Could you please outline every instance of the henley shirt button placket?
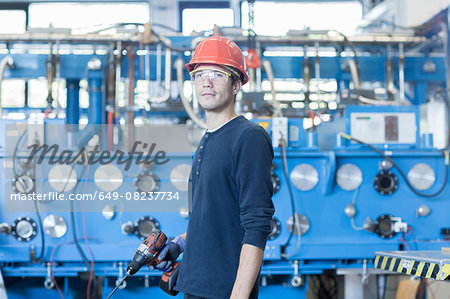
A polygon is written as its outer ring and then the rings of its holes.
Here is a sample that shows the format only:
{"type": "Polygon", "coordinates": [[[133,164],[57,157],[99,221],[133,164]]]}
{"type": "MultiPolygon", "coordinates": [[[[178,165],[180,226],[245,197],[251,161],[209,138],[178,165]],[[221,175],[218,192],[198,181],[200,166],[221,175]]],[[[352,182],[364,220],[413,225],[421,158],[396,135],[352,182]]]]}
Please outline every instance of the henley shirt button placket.
{"type": "MultiPolygon", "coordinates": [[[[205,145],[201,145],[199,146],[200,150],[199,155],[201,157],[202,155],[203,150],[204,146],[205,145]]],[[[197,165],[197,169],[196,174],[198,176],[200,172],[199,169],[200,171],[200,165],[197,165]]],[[[205,134],[204,137],[207,138],[209,137],[209,134],[205,134]]],[[[198,163],[201,163],[201,158],[200,158],[198,158],[198,163]]],[[[205,143],[204,140],[203,143],[205,143]]]]}

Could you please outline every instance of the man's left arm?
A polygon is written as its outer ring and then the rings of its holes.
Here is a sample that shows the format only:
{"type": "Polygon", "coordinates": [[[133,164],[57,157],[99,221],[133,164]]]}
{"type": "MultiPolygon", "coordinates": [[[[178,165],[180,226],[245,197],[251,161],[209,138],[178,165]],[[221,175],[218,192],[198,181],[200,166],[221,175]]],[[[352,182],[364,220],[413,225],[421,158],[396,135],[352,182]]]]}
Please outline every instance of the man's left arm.
{"type": "Polygon", "coordinates": [[[233,286],[231,298],[248,298],[253,289],[261,268],[264,250],[270,230],[270,222],[274,213],[274,206],[271,198],[273,193],[271,173],[273,154],[270,138],[262,128],[258,127],[247,131],[243,139],[238,139],[237,162],[236,180],[239,192],[239,200],[241,225],[244,231],[239,262],[236,279],[233,286]]]}
{"type": "Polygon", "coordinates": [[[235,282],[233,288],[232,293],[230,298],[234,299],[243,298],[247,299],[249,296],[252,290],[256,280],[259,274],[262,263],[263,254],[263,250],[256,246],[248,244],[243,244],[241,250],[239,265],[237,274],[235,282]]]}

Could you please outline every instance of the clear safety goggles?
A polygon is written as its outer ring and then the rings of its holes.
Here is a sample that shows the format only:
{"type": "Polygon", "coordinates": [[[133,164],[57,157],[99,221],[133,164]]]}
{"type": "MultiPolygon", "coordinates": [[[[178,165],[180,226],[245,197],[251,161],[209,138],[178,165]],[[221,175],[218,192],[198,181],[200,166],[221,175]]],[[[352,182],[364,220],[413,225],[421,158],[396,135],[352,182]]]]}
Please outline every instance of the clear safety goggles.
{"type": "Polygon", "coordinates": [[[191,72],[190,73],[192,81],[196,84],[202,84],[207,77],[214,84],[223,84],[227,81],[230,76],[231,78],[231,74],[226,72],[222,70],[214,69],[198,69],[191,72]]]}

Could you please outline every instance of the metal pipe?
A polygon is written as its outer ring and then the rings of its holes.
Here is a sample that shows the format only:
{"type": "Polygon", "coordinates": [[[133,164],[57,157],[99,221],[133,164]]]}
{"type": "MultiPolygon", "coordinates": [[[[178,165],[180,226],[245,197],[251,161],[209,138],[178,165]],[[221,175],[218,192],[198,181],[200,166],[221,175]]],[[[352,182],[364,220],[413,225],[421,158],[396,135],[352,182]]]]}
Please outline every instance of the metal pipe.
{"type": "Polygon", "coordinates": [[[175,65],[177,73],[177,79],[180,95],[182,102],[183,105],[188,115],[194,123],[198,126],[203,129],[207,129],[206,123],[197,116],[192,109],[188,100],[184,94],[183,88],[184,76],[183,78],[184,63],[183,59],[179,58],[175,61],[175,65]]]}
{"type": "Polygon", "coordinates": [[[103,114],[105,110],[103,106],[102,95],[102,75],[100,70],[89,71],[92,73],[88,80],[89,103],[88,116],[88,124],[103,124],[103,114]]]}
{"type": "Polygon", "coordinates": [[[3,105],[1,97],[1,86],[3,82],[4,70],[5,72],[6,68],[11,68],[14,66],[14,62],[13,58],[9,55],[5,56],[0,62],[0,118],[2,114],[2,105],[3,105]]]}
{"type": "Polygon", "coordinates": [[[127,106],[128,114],[128,148],[130,149],[132,145],[133,141],[133,136],[134,114],[134,90],[135,86],[134,65],[134,45],[130,44],[128,48],[128,52],[127,53],[129,61],[129,65],[128,96],[128,102],[127,106]]]}
{"type": "Polygon", "coordinates": [[[158,87],[160,86],[161,82],[161,72],[162,66],[161,62],[162,52],[161,46],[162,47],[160,43],[157,44],[156,59],[156,82],[158,87]]]}
{"type": "MultiPolygon", "coordinates": [[[[256,85],[255,89],[257,92],[261,92],[262,88],[262,71],[260,65],[256,70],[256,85]]],[[[256,47],[255,47],[257,51],[258,56],[261,57],[261,52],[260,43],[258,42],[256,42],[256,47]]]]}
{"type": "MultiPolygon", "coordinates": [[[[89,44],[98,43],[121,42],[139,42],[141,38],[140,34],[135,36],[116,34],[109,35],[95,34],[81,34],[61,33],[53,32],[50,36],[47,31],[42,33],[34,32],[32,33],[28,32],[23,34],[0,34],[0,42],[9,42],[13,41],[18,42],[41,42],[45,43],[52,42],[67,42],[71,44],[76,43],[85,43],[89,44]]],[[[297,36],[293,35],[287,36],[267,36],[259,35],[254,38],[263,44],[280,44],[299,45],[310,44],[316,42],[323,44],[345,44],[346,42],[339,36],[334,37],[332,36],[324,35],[314,38],[303,36],[297,36]]],[[[428,40],[426,37],[411,36],[409,35],[401,36],[379,35],[363,35],[359,36],[353,36],[348,38],[353,44],[368,45],[373,45],[374,43],[383,44],[414,43],[420,44],[428,40]]],[[[247,44],[247,37],[241,36],[235,36],[229,35],[228,37],[237,43],[247,44]]],[[[199,37],[199,40],[194,40],[192,44],[194,48],[199,41],[203,40],[203,37],[199,37]]]]}
{"type": "Polygon", "coordinates": [[[255,69],[248,69],[248,75],[249,79],[248,82],[249,86],[249,90],[250,92],[254,92],[255,90],[255,73],[255,69]]]}
{"type": "Polygon", "coordinates": [[[392,59],[392,49],[391,45],[387,45],[387,47],[386,51],[387,51],[385,68],[386,86],[387,92],[390,100],[392,94],[396,93],[395,92],[394,77],[394,65],[392,59]]]}
{"type": "Polygon", "coordinates": [[[103,102],[102,91],[102,80],[103,76],[101,66],[101,62],[98,58],[94,56],[88,63],[88,79],[87,77],[88,85],[89,100],[88,119],[88,124],[83,130],[79,132],[79,136],[78,147],[81,148],[85,146],[94,135],[99,133],[101,129],[100,125],[104,123],[104,115],[105,107],[103,102]]]}
{"type": "Polygon", "coordinates": [[[115,80],[115,108],[119,107],[118,104],[119,93],[120,87],[121,73],[121,69],[122,49],[122,43],[119,41],[117,44],[117,51],[118,51],[116,59],[116,63],[115,80]]]}
{"type": "Polygon", "coordinates": [[[67,124],[71,124],[78,125],[79,123],[79,91],[80,89],[79,84],[79,80],[69,79],[67,79],[67,101],[66,116],[67,124]]]}
{"type": "Polygon", "coordinates": [[[151,101],[158,102],[162,102],[167,101],[170,97],[171,84],[172,68],[172,56],[171,51],[170,49],[166,47],[165,52],[165,76],[164,93],[163,95],[159,97],[155,97],[151,98],[151,101]]]}
{"type": "Polygon", "coordinates": [[[315,75],[316,81],[317,95],[318,107],[317,114],[320,115],[320,110],[321,98],[319,82],[320,82],[320,67],[319,48],[319,44],[317,41],[315,44],[316,55],[315,60],[315,75]]]}
{"type": "Polygon", "coordinates": [[[151,93],[150,95],[151,90],[150,71],[150,48],[148,44],[146,44],[145,47],[145,53],[146,51],[144,62],[145,76],[144,74],[145,79],[147,82],[148,91],[149,97],[151,97],[151,93]]]}
{"type": "Polygon", "coordinates": [[[399,91],[400,95],[399,101],[402,103],[404,103],[405,99],[405,82],[404,71],[405,61],[404,52],[403,43],[400,43],[399,46],[399,91]]]}

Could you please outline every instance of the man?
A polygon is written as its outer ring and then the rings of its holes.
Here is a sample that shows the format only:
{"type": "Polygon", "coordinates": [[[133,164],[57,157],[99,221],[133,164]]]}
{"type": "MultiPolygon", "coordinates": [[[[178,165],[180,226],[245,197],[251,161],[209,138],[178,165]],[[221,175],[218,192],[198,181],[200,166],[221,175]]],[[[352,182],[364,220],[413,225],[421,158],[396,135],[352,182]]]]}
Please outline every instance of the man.
{"type": "Polygon", "coordinates": [[[234,109],[235,98],[242,85],[249,81],[242,52],[234,42],[221,36],[213,36],[200,43],[194,53],[191,62],[186,65],[192,78],[199,103],[205,111],[207,129],[195,153],[192,168],[192,210],[187,232],[170,241],[160,255],[160,268],[171,269],[171,263],[184,251],[177,283],[175,289],[184,292],[184,298],[258,298],[258,278],[274,208],[271,198],[273,193],[271,178],[273,151],[270,138],[264,129],[241,116],[237,116],[234,109]]]}

